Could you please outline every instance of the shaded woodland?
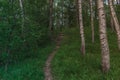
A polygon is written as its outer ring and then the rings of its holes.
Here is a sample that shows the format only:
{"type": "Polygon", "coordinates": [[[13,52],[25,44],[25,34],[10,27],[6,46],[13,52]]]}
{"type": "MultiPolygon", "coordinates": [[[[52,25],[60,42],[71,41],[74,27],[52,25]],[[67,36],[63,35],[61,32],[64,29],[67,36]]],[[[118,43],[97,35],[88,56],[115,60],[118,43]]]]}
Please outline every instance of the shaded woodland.
{"type": "Polygon", "coordinates": [[[119,60],[120,54],[120,0],[0,0],[0,80],[118,80],[120,79],[119,75],[120,71],[119,66],[120,58],[119,60]],[[50,79],[46,79],[46,74],[44,68],[47,64],[47,59],[49,64],[47,68],[50,68],[50,75],[50,79]],[[54,54],[50,57],[53,52],[54,54]]]}

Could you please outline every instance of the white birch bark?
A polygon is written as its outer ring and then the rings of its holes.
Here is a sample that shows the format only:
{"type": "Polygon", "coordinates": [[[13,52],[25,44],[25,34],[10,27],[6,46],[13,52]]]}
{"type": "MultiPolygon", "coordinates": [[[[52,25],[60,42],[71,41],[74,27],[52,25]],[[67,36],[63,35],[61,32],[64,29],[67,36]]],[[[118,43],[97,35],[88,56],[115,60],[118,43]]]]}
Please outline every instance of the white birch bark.
{"type": "Polygon", "coordinates": [[[108,0],[109,2],[110,9],[113,21],[114,21],[114,23],[117,35],[118,43],[118,47],[120,51],[120,27],[118,19],[116,15],[116,13],[113,6],[112,0],[108,0]]]}
{"type": "Polygon", "coordinates": [[[108,72],[108,71],[110,67],[110,61],[109,52],[109,48],[107,39],[106,30],[106,22],[104,8],[103,0],[98,0],[98,6],[99,20],[99,29],[100,35],[101,49],[102,63],[102,68],[103,72],[108,72]]]}
{"type": "Polygon", "coordinates": [[[21,10],[22,24],[21,26],[22,28],[22,35],[24,32],[24,13],[23,4],[22,0],[19,0],[19,3],[21,10]]]}
{"type": "Polygon", "coordinates": [[[91,23],[92,35],[92,41],[94,44],[94,19],[93,6],[93,0],[90,0],[90,7],[91,19],[91,23]]]}
{"type": "Polygon", "coordinates": [[[82,15],[82,0],[78,0],[79,12],[79,22],[80,30],[81,42],[81,50],[83,55],[85,55],[85,43],[84,30],[83,22],[82,15]]]}

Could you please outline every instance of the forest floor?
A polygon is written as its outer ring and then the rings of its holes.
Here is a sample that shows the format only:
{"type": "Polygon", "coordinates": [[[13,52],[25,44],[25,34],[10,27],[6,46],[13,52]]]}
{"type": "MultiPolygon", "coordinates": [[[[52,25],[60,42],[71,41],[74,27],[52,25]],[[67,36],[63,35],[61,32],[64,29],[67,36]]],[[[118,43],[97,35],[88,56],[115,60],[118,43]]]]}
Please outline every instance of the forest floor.
{"type": "Polygon", "coordinates": [[[63,34],[61,32],[60,34],[57,38],[56,41],[56,46],[52,53],[50,55],[47,60],[44,68],[45,80],[53,80],[51,70],[51,62],[55,55],[57,51],[60,47],[61,41],[63,37],[63,34]]]}
{"type": "Polygon", "coordinates": [[[85,56],[82,55],[80,51],[80,43],[81,45],[80,39],[79,28],[74,28],[64,29],[63,33],[64,35],[64,37],[61,43],[61,45],[53,59],[51,65],[52,72],[53,76],[53,80],[120,80],[120,75],[119,77],[120,69],[120,53],[117,46],[117,38],[115,32],[114,32],[108,27],[107,29],[108,39],[110,50],[110,57],[111,67],[109,72],[105,74],[101,72],[101,51],[100,47],[99,32],[97,27],[95,27],[95,43],[92,43],[91,36],[91,28],[89,27],[85,27],[85,34],[86,48],[86,52],[85,56]]]}
{"type": "Polygon", "coordinates": [[[111,67],[109,72],[105,74],[101,72],[101,54],[99,36],[99,32],[96,26],[95,29],[95,43],[92,43],[91,38],[91,31],[90,27],[85,27],[85,33],[86,49],[86,53],[83,57],[80,51],[80,46],[81,42],[80,41],[80,37],[79,28],[68,28],[63,30],[64,38],[63,35],[59,36],[56,41],[57,44],[50,44],[43,47],[41,47],[38,49],[35,57],[31,57],[17,63],[9,65],[7,71],[5,71],[5,67],[4,66],[0,66],[0,80],[42,80],[46,79],[51,80],[49,79],[58,80],[120,80],[120,74],[119,76],[120,70],[120,53],[117,46],[117,38],[115,32],[111,32],[113,31],[109,28],[107,28],[108,39],[110,50],[110,57],[111,67]],[[45,72],[45,76],[44,74],[45,72]]]}

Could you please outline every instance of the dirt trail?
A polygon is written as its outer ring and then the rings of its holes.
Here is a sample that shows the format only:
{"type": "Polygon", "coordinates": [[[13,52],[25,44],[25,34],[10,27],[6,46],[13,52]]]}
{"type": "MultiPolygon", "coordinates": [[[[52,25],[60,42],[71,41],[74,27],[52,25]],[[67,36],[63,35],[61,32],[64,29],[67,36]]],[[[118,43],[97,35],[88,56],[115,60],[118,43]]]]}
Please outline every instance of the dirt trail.
{"type": "Polygon", "coordinates": [[[60,34],[56,40],[56,46],[52,53],[50,54],[45,64],[44,71],[45,76],[45,80],[53,80],[51,70],[51,62],[55,55],[60,46],[61,42],[62,39],[64,35],[61,33],[60,34]]]}

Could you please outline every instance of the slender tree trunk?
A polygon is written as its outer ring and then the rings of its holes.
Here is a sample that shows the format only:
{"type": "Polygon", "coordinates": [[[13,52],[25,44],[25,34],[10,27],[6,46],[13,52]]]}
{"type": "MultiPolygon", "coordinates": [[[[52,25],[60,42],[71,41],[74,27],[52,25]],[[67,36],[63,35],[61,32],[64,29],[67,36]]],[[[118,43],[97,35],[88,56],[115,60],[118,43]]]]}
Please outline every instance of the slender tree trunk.
{"type": "Polygon", "coordinates": [[[83,55],[85,55],[85,44],[84,31],[83,23],[82,14],[82,0],[78,0],[79,10],[79,22],[80,30],[81,42],[81,50],[83,55]]]}
{"type": "Polygon", "coordinates": [[[22,23],[21,28],[22,26],[22,36],[24,36],[24,13],[23,4],[22,0],[19,0],[19,4],[20,4],[21,11],[22,23]]]}
{"type": "Polygon", "coordinates": [[[94,10],[95,16],[95,20],[96,20],[98,15],[96,14],[98,14],[97,11],[97,0],[94,0],[94,4],[95,2],[94,7],[95,7],[94,10]]]}
{"type": "Polygon", "coordinates": [[[79,15],[78,11],[79,13],[78,8],[78,0],[76,0],[76,19],[77,23],[76,24],[78,28],[79,26],[79,15]]]}
{"type": "Polygon", "coordinates": [[[118,47],[120,51],[120,27],[117,16],[116,17],[116,13],[113,6],[112,0],[108,0],[109,2],[110,9],[113,21],[114,21],[114,23],[117,35],[118,41],[118,47]]]}
{"type": "Polygon", "coordinates": [[[102,62],[102,68],[103,72],[107,72],[108,71],[110,67],[110,63],[109,52],[109,48],[107,39],[106,30],[106,23],[105,16],[104,7],[103,0],[98,0],[98,5],[99,19],[99,28],[100,36],[101,48],[102,62]]]}
{"type": "Polygon", "coordinates": [[[90,6],[91,18],[91,23],[92,35],[92,41],[94,44],[94,20],[93,16],[94,18],[93,7],[93,0],[90,0],[90,6]]]}
{"type": "Polygon", "coordinates": [[[64,28],[64,0],[62,0],[62,18],[61,22],[62,20],[62,24],[61,31],[62,31],[63,26],[64,28]]]}
{"type": "Polygon", "coordinates": [[[115,31],[114,24],[112,17],[110,19],[112,31],[115,31]]]}
{"type": "Polygon", "coordinates": [[[49,28],[51,33],[53,30],[53,0],[49,0],[50,7],[49,12],[49,17],[50,15],[49,22],[49,28]]]}

